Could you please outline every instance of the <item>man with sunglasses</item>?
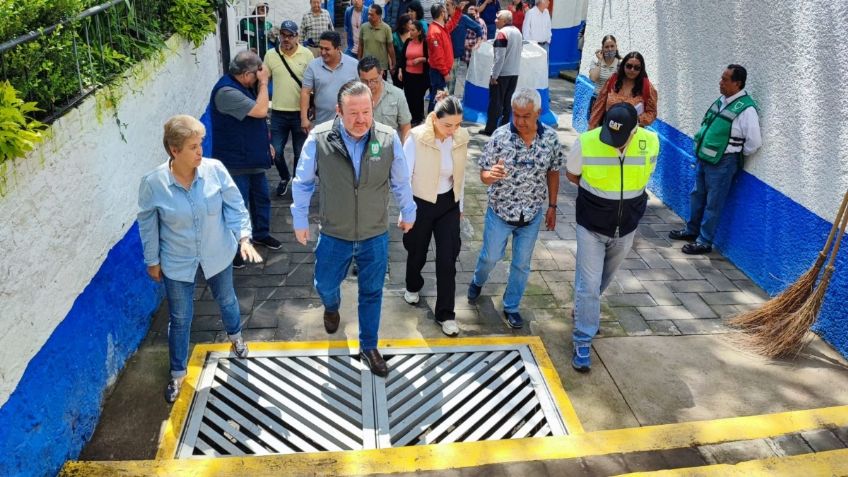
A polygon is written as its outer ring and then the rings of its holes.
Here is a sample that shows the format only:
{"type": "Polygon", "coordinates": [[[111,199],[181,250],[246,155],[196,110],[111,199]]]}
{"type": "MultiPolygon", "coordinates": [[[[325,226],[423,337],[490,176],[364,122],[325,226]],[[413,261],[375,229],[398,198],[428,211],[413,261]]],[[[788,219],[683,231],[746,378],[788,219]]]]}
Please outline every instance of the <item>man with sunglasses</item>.
{"type": "Polygon", "coordinates": [[[271,130],[272,144],[275,149],[275,164],[280,177],[280,182],[276,189],[276,196],[283,196],[287,193],[292,176],[290,170],[296,170],[298,159],[307,136],[301,125],[300,116],[300,96],[304,74],[309,62],[313,60],[313,54],[298,42],[298,25],[290,20],[284,20],[280,27],[280,47],[268,51],[264,58],[264,64],[270,75],[273,82],[273,92],[271,104],[271,130]],[[291,135],[293,148],[292,169],[288,168],[284,154],[284,149],[291,135]]]}

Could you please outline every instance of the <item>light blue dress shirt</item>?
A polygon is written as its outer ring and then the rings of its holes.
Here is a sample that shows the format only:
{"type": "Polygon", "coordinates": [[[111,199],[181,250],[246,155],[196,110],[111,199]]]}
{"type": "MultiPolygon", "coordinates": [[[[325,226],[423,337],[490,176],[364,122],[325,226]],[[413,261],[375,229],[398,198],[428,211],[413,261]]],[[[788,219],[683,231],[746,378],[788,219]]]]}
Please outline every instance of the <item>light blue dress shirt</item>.
{"type": "Polygon", "coordinates": [[[187,190],[175,180],[167,161],[143,177],[139,189],[139,206],[138,221],[144,252],[144,259],[147,266],[160,265],[164,275],[173,280],[185,282],[194,282],[198,265],[202,267],[205,277],[209,278],[219,273],[232,263],[239,239],[252,236],[249,216],[238,188],[221,162],[214,159],[203,158],[192,183],[187,190]]]}
{"type": "MultiPolygon", "coordinates": [[[[292,183],[292,192],[293,202],[291,206],[294,229],[299,230],[307,229],[309,225],[308,218],[308,208],[315,189],[315,182],[317,162],[316,157],[316,144],[314,135],[310,134],[303,146],[295,177],[292,183]]],[[[390,174],[390,184],[392,192],[399,206],[405,222],[411,223],[415,221],[416,215],[416,205],[413,198],[409,171],[405,160],[401,143],[396,132],[393,139],[393,152],[394,156],[390,174]]],[[[370,138],[370,133],[357,140],[350,136],[342,125],[340,126],[341,136],[351,159],[357,180],[359,179],[361,158],[370,138]]]]}

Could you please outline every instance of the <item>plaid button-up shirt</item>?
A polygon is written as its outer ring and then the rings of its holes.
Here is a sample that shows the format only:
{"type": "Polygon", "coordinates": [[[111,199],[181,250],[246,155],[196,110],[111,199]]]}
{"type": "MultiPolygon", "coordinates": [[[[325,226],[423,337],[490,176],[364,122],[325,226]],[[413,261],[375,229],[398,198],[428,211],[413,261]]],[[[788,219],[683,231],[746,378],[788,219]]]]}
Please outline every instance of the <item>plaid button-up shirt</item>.
{"type": "Polygon", "coordinates": [[[302,39],[308,43],[310,39],[314,45],[317,46],[321,35],[323,32],[334,29],[332,18],[327,10],[321,9],[320,14],[315,15],[310,11],[303,16],[300,26],[302,39]]]}

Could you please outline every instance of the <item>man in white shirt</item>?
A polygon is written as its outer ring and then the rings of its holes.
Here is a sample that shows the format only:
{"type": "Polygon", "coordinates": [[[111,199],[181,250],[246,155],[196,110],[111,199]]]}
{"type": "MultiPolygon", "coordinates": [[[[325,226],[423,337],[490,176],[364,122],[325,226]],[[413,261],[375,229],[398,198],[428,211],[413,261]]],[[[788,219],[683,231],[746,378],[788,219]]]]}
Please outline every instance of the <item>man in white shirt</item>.
{"type": "Polygon", "coordinates": [[[524,39],[530,41],[534,41],[548,52],[552,35],[551,17],[548,8],[549,4],[549,0],[538,0],[535,7],[527,11],[525,15],[522,31],[524,39]]]}
{"type": "Polygon", "coordinates": [[[689,241],[681,249],[688,254],[705,254],[711,252],[722,208],[731,186],[733,177],[742,165],[742,156],[750,156],[762,146],[762,140],[756,104],[744,89],[747,76],[746,68],[732,63],[724,70],[719,85],[721,95],[708,110],[694,139],[697,161],[695,183],[690,194],[690,216],[685,228],[669,232],[669,239],[689,241]]]}

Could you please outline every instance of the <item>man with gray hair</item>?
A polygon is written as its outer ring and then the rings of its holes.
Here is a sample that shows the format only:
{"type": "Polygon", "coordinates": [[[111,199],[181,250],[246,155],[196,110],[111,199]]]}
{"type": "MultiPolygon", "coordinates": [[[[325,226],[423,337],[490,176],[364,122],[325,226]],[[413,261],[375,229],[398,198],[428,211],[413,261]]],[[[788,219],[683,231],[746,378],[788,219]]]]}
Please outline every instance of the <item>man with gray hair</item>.
{"type": "Polygon", "coordinates": [[[563,163],[562,147],[554,130],[542,124],[539,120],[541,113],[541,97],[537,90],[521,87],[512,97],[513,121],[495,130],[478,160],[481,181],[488,186],[488,206],[485,217],[482,247],[467,294],[470,303],[477,301],[491,272],[503,256],[508,239],[512,236],[512,255],[507,286],[503,296],[503,321],[511,328],[521,328],[524,322],[518,310],[530,271],[530,262],[543,216],[547,230],[554,230],[556,224],[557,202],[560,175],[559,171],[563,163]]]}
{"type": "Polygon", "coordinates": [[[509,101],[516,87],[520,68],[523,38],[521,32],[512,25],[512,13],[508,10],[502,10],[497,13],[496,24],[498,29],[495,36],[493,46],[494,59],[489,84],[489,97],[486,127],[479,132],[489,136],[499,125],[509,123],[512,110],[509,101]]]}
{"type": "MultiPolygon", "coordinates": [[[[253,230],[253,243],[275,250],[281,248],[282,243],[270,235],[270,197],[265,171],[273,165],[274,151],[271,145],[266,118],[268,114],[269,102],[268,90],[269,72],[255,52],[247,50],[237,54],[230,63],[228,72],[213,87],[210,100],[210,111],[212,127],[212,147],[211,156],[221,161],[227,169],[241,193],[247,209],[250,213],[253,230]]],[[[245,264],[237,251],[233,264],[234,268],[243,268],[245,264]]]]}
{"type": "Polygon", "coordinates": [[[336,333],[340,322],[340,286],[353,260],[358,264],[358,306],[360,357],[376,376],[387,377],[388,369],[377,348],[384,277],[388,261],[388,218],[387,207],[390,188],[399,206],[403,219],[398,225],[404,233],[412,229],[416,216],[416,205],[413,199],[409,173],[398,134],[390,127],[373,121],[371,92],[367,86],[357,80],[342,85],[337,98],[337,118],[318,125],[311,132],[304,145],[292,188],[293,201],[291,208],[296,239],[304,246],[309,239],[309,205],[315,189],[316,177],[320,173],[320,230],[315,255],[315,286],[324,306],[324,326],[328,334],[336,333]]]}

